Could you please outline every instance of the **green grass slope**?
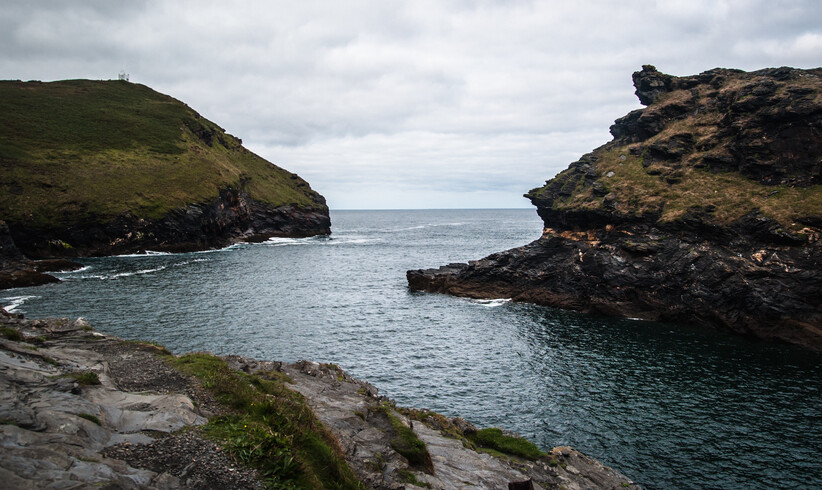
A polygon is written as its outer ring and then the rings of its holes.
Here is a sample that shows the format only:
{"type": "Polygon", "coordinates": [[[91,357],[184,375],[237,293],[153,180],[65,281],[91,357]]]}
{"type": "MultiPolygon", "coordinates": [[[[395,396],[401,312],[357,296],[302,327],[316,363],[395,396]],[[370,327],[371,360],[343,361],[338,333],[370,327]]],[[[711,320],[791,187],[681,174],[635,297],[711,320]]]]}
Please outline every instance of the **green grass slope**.
{"type": "Polygon", "coordinates": [[[159,219],[171,211],[188,205],[214,201],[224,188],[244,189],[253,199],[276,207],[288,205],[300,208],[327,209],[322,198],[297,176],[270,163],[242,147],[241,142],[181,102],[142,85],[121,81],[69,80],[49,83],[0,80],[0,217],[11,223],[22,223],[35,228],[46,228],[105,220],[126,214],[143,219],[159,219]]]}

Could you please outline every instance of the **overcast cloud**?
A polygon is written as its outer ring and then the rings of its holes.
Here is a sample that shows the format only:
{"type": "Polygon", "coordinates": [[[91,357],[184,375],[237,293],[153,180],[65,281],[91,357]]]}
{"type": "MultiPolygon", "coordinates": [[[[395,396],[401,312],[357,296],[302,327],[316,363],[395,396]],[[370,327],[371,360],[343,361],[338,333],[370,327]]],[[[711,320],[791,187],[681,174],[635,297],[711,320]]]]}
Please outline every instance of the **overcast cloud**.
{"type": "Polygon", "coordinates": [[[244,141],[245,147],[307,179],[337,209],[464,207],[529,207],[522,194],[549,179],[583,154],[610,140],[608,129],[613,120],[640,106],[633,92],[631,73],[648,63],[671,75],[695,74],[718,66],[751,70],[773,66],[816,67],[822,63],[822,9],[818,1],[698,0],[565,2],[555,1],[281,1],[214,2],[206,1],[23,1],[5,1],[0,17],[0,78],[46,81],[73,78],[110,79],[125,69],[134,81],[181,100],[244,141]]]}

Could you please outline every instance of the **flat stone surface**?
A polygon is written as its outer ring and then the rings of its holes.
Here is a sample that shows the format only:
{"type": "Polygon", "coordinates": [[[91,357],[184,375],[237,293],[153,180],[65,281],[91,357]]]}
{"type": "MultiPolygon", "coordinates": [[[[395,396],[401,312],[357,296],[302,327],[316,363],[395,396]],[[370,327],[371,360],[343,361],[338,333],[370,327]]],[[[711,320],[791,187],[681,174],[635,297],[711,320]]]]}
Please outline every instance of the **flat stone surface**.
{"type": "MultiPolygon", "coordinates": [[[[0,339],[0,480],[3,489],[54,488],[192,488],[215,489],[262,488],[254,471],[237,466],[216,444],[201,437],[196,427],[221,408],[197,383],[176,371],[157,356],[161,349],[147,344],[131,343],[89,332],[83,322],[63,320],[26,321],[0,310],[0,326],[10,326],[22,332],[26,338],[49,337],[35,344],[0,339]],[[82,386],[70,374],[96,372],[100,385],[82,386]]],[[[539,461],[499,458],[464,447],[462,439],[444,436],[439,429],[403,415],[410,412],[396,407],[371,384],[352,378],[336,366],[303,361],[291,364],[226,356],[231,368],[248,372],[280,370],[294,381],[290,386],[304,396],[315,413],[337,439],[348,463],[367,488],[397,490],[423,484],[435,489],[470,488],[507,488],[508,483],[532,480],[535,488],[624,488],[633,484],[624,476],[569,448],[557,448],[539,461]],[[396,433],[387,413],[409,426],[427,446],[434,472],[412,465],[390,445],[396,433]]],[[[472,430],[472,426],[463,420],[439,417],[454,431],[472,430]]]]}

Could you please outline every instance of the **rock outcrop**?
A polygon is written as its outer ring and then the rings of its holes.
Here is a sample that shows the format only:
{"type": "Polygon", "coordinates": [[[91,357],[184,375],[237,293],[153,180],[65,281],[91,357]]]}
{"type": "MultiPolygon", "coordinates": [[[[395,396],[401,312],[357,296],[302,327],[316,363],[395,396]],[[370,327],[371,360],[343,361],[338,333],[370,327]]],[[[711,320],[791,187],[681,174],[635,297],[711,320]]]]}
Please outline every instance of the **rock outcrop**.
{"type": "Polygon", "coordinates": [[[633,76],[639,100],[649,106],[619,118],[611,128],[614,140],[586,155],[541,187],[527,193],[545,225],[542,237],[531,244],[473,262],[407,272],[409,288],[467,296],[505,298],[589,312],[654,320],[704,324],[755,337],[822,349],[822,137],[822,70],[768,69],[749,73],[718,68],[689,78],[661,74],[653,66],[645,66],[633,76]]]}
{"type": "Polygon", "coordinates": [[[181,102],[140,85],[121,81],[70,80],[51,83],[0,81],[0,161],[4,170],[0,175],[0,219],[4,220],[18,250],[30,259],[94,256],[138,252],[146,250],[188,251],[219,247],[241,240],[262,240],[274,236],[303,237],[330,233],[330,220],[325,199],[302,178],[259,157],[242,146],[242,142],[181,102]]]}
{"type": "MultiPolygon", "coordinates": [[[[77,223],[66,227],[53,227],[46,229],[19,227],[12,231],[14,242],[32,258],[100,256],[151,251],[185,252],[224,247],[240,241],[262,241],[271,237],[304,237],[330,233],[330,219],[326,208],[302,208],[290,205],[274,207],[254,199],[244,190],[225,188],[213,202],[194,204],[172,211],[162,218],[155,220],[139,218],[127,213],[109,221],[77,223]]],[[[325,200],[318,200],[318,205],[324,206],[325,200]]]]}
{"type": "Polygon", "coordinates": [[[23,255],[16,246],[5,222],[0,221],[0,290],[18,287],[36,286],[60,281],[57,278],[45,273],[47,272],[75,270],[81,268],[81,264],[64,259],[54,259],[38,261],[30,260],[23,255]]]}
{"type": "MultiPolygon", "coordinates": [[[[259,474],[234,462],[230,455],[197,429],[214,416],[225,416],[225,408],[194,379],[178,371],[162,357],[170,355],[163,348],[147,343],[125,341],[93,331],[86,321],[61,319],[28,320],[0,309],[0,472],[5,488],[188,488],[231,489],[264,487],[259,474]]],[[[302,361],[292,364],[228,356],[223,359],[237,372],[282,377],[305,398],[318,420],[333,433],[348,463],[365,488],[396,489],[426,485],[430,488],[640,488],[623,475],[568,447],[557,447],[538,459],[526,460],[515,456],[498,458],[472,449],[464,435],[477,429],[461,419],[450,419],[428,411],[404,409],[377,393],[376,387],[353,378],[334,365],[302,361]],[[427,449],[431,465],[426,469],[412,464],[396,450],[391,418],[411,430],[427,449]]]]}

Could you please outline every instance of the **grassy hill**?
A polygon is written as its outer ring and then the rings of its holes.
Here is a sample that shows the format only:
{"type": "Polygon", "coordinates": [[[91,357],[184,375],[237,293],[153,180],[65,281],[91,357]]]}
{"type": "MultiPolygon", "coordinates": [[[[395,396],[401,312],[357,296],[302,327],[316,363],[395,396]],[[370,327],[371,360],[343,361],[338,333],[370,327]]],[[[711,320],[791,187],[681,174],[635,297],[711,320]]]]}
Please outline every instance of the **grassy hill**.
{"type": "Polygon", "coordinates": [[[157,219],[188,205],[214,201],[224,188],[243,189],[252,199],[273,207],[288,206],[328,211],[323,198],[297,176],[270,163],[242,147],[240,141],[181,102],[142,85],[121,81],[68,80],[48,83],[36,82],[0,81],[0,214],[12,227],[21,226],[44,229],[109,220],[127,214],[136,219],[157,219]]]}

